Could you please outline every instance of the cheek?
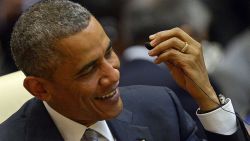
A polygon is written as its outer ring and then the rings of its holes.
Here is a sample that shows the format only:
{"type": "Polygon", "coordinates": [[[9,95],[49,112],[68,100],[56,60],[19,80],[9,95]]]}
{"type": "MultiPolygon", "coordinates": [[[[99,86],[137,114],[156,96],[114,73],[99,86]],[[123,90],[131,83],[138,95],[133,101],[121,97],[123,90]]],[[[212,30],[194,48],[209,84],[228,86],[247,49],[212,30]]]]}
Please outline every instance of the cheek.
{"type": "Polygon", "coordinates": [[[81,83],[77,85],[75,85],[76,87],[75,86],[75,91],[77,91],[77,93],[78,93],[82,96],[89,97],[93,96],[96,92],[98,87],[98,80],[90,80],[92,81],[87,81],[86,83],[86,81],[81,83]]]}
{"type": "Polygon", "coordinates": [[[91,79],[87,80],[82,80],[78,83],[75,83],[72,87],[70,91],[79,98],[81,98],[83,100],[87,100],[95,96],[96,93],[98,88],[98,79],[96,79],[96,76],[92,76],[91,79]]]}

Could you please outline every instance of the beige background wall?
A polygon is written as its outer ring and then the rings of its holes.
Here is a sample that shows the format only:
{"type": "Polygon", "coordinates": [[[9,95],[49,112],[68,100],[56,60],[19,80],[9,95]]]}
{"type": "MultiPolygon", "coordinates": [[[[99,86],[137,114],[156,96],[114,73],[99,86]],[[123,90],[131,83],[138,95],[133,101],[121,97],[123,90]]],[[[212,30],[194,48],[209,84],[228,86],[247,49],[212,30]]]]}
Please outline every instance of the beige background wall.
{"type": "Polygon", "coordinates": [[[0,123],[7,119],[7,118],[19,109],[23,103],[32,97],[32,96],[23,86],[23,81],[25,77],[24,75],[21,71],[17,71],[19,72],[16,72],[3,76],[0,77],[0,123]]]}

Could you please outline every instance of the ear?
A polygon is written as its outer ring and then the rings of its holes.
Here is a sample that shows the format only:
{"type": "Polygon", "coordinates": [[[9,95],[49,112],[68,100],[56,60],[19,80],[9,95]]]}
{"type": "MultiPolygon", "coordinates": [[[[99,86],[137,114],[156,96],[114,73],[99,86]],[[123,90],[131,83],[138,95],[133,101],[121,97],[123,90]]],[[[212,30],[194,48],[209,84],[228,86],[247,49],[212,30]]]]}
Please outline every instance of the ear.
{"type": "Polygon", "coordinates": [[[46,80],[38,77],[31,76],[27,76],[24,80],[23,85],[26,89],[28,91],[34,96],[39,99],[43,101],[48,101],[51,95],[50,94],[48,90],[47,84],[48,86],[48,84],[46,80]]]}

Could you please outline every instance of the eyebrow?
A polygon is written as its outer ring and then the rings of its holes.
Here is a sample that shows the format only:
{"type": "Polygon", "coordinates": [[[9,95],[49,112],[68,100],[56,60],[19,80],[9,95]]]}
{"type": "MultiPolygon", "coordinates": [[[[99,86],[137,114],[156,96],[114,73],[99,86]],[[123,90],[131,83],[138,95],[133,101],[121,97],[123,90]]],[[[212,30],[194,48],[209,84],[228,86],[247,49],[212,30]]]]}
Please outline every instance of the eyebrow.
{"type": "MultiPolygon", "coordinates": [[[[75,75],[76,77],[79,76],[79,75],[90,67],[95,65],[97,63],[98,59],[96,59],[92,61],[82,67],[75,75]]],[[[110,40],[108,46],[106,49],[105,54],[111,50],[112,48],[112,43],[110,40]]]]}
{"type": "Polygon", "coordinates": [[[111,50],[112,48],[112,43],[113,42],[109,41],[109,44],[105,52],[105,54],[111,50]]]}

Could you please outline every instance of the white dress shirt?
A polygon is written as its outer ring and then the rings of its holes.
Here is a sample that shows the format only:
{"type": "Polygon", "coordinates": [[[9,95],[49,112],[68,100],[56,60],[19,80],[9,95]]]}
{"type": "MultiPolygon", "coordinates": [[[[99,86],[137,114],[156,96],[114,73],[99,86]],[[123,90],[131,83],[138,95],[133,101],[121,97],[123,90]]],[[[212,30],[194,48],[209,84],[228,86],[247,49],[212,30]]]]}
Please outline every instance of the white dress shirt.
{"type": "Polygon", "coordinates": [[[217,109],[207,113],[201,114],[196,113],[203,126],[206,130],[211,132],[220,134],[225,135],[230,135],[236,132],[237,130],[236,118],[233,106],[230,99],[229,98],[225,100],[227,103],[220,108],[217,109]]]}
{"type": "Polygon", "coordinates": [[[108,126],[107,125],[106,121],[99,121],[89,127],[87,127],[68,118],[64,116],[57,112],[53,109],[45,102],[43,102],[48,112],[58,129],[62,136],[64,140],[65,141],[80,141],[84,133],[87,128],[90,128],[96,131],[105,137],[103,137],[99,138],[99,141],[115,141],[108,126]]]}
{"type": "MultiPolygon", "coordinates": [[[[196,113],[201,122],[204,128],[208,131],[224,135],[230,135],[236,132],[237,130],[236,120],[236,116],[233,114],[234,110],[230,99],[227,99],[227,103],[221,108],[219,108],[213,111],[204,114],[200,114],[196,113]],[[227,112],[230,111],[231,113],[227,112]]],[[[47,110],[54,122],[62,136],[65,141],[80,141],[87,127],[83,125],[69,119],[57,112],[53,109],[45,102],[43,102],[47,110]]],[[[105,137],[106,138],[101,138],[98,140],[103,141],[115,141],[114,137],[112,135],[110,130],[105,121],[98,121],[98,122],[88,127],[96,131],[105,137]]]]}

